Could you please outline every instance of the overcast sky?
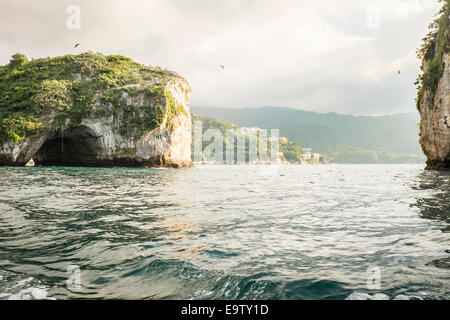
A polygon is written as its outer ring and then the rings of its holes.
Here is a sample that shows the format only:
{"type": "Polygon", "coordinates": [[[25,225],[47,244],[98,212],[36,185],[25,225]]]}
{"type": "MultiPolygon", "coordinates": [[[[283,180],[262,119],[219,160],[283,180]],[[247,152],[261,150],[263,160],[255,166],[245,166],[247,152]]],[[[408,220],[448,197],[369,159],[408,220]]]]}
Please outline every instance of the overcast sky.
{"type": "Polygon", "coordinates": [[[415,56],[415,51],[439,7],[437,0],[129,0],[0,0],[0,64],[7,64],[12,54],[21,52],[32,58],[52,56],[89,51],[126,55],[144,64],[157,65],[176,71],[188,80],[192,89],[191,104],[199,106],[240,107],[281,106],[315,111],[360,114],[382,114],[415,111],[415,79],[419,71],[419,63],[415,56]],[[80,29],[69,29],[67,8],[71,5],[79,5],[81,21],[80,29]],[[74,43],[82,43],[78,48],[73,49],[74,43]]]}

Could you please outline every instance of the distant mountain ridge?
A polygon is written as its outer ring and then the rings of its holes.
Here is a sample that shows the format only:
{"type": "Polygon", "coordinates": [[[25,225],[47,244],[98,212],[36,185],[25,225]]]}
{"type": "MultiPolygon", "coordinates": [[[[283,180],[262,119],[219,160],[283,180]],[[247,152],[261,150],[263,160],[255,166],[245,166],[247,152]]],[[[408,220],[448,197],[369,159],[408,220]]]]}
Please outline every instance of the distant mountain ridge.
{"type": "Polygon", "coordinates": [[[280,129],[280,135],[300,144],[302,148],[311,147],[317,152],[325,154],[336,163],[423,163],[425,159],[419,144],[419,131],[417,125],[420,117],[415,113],[399,114],[380,116],[357,116],[332,113],[322,113],[278,107],[268,107],[239,109],[229,108],[197,107],[193,106],[192,111],[201,115],[229,121],[238,125],[247,127],[256,126],[265,129],[280,129]]]}

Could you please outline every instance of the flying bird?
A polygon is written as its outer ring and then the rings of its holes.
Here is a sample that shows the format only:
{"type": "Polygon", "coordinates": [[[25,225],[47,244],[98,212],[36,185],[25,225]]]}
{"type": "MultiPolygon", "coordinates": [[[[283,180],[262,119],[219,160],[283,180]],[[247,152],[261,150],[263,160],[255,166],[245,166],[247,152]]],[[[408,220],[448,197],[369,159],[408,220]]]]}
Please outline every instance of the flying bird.
{"type": "Polygon", "coordinates": [[[226,68],[222,65],[219,66],[223,69],[224,69],[226,68]]]}
{"type": "Polygon", "coordinates": [[[80,43],[76,43],[74,47],[75,48],[76,48],[81,45],[80,43]]]}

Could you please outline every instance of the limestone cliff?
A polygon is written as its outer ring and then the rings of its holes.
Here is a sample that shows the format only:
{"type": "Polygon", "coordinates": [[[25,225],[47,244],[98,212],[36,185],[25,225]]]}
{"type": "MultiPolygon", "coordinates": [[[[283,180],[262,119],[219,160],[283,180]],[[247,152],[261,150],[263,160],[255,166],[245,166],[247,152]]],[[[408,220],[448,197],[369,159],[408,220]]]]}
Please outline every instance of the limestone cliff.
{"type": "Polygon", "coordinates": [[[420,124],[420,142],[423,150],[427,157],[427,169],[450,169],[450,54],[447,53],[443,55],[443,63],[445,67],[437,88],[436,92],[433,97],[431,92],[427,90],[424,92],[424,96],[420,106],[421,121],[420,124]]]}
{"type": "Polygon", "coordinates": [[[424,39],[424,43],[422,47],[419,51],[419,57],[423,59],[422,69],[423,73],[419,78],[419,88],[417,104],[421,116],[420,129],[420,142],[423,150],[427,158],[427,169],[450,169],[450,28],[449,17],[450,13],[448,0],[446,0],[440,15],[438,19],[430,26],[432,30],[428,36],[424,39]]]}
{"type": "Polygon", "coordinates": [[[23,166],[31,159],[38,165],[103,166],[116,166],[139,167],[162,166],[182,167],[191,165],[191,119],[189,103],[190,88],[187,82],[176,73],[142,65],[122,56],[105,56],[101,54],[85,53],[84,54],[28,61],[23,55],[16,54],[9,65],[0,68],[0,165],[23,166]]]}

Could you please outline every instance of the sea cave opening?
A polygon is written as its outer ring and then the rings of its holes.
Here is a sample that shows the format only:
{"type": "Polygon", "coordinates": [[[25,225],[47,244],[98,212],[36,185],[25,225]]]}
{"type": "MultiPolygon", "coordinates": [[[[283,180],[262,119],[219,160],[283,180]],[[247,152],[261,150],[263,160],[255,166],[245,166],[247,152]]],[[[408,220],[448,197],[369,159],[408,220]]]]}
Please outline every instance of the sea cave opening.
{"type": "Polygon", "coordinates": [[[98,156],[101,150],[99,137],[95,136],[94,132],[86,126],[78,126],[55,132],[49,136],[38,151],[33,157],[36,166],[98,166],[98,156]]]}

